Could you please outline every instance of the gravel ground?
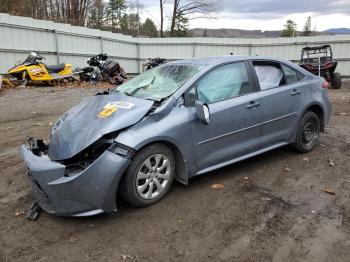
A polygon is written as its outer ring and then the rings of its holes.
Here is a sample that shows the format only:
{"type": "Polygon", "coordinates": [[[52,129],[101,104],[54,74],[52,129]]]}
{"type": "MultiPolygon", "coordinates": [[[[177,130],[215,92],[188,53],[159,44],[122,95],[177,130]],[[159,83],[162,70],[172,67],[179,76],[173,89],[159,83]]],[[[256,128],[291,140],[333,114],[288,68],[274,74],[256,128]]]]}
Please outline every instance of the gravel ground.
{"type": "Polygon", "coordinates": [[[27,221],[23,213],[32,202],[30,187],[24,172],[24,166],[17,152],[18,146],[26,141],[27,136],[48,138],[51,125],[62,113],[88,95],[94,94],[102,88],[47,88],[8,90],[0,94],[0,171],[0,261],[277,261],[350,261],[350,255],[350,96],[350,84],[339,90],[329,90],[334,109],[330,124],[320,138],[320,144],[314,151],[307,154],[299,154],[288,147],[281,148],[193,179],[187,187],[176,182],[165,199],[153,206],[141,209],[134,209],[121,202],[119,212],[114,216],[101,215],[87,218],[65,218],[52,216],[43,212],[36,222],[27,221]],[[220,190],[211,188],[216,182],[224,185],[220,190]],[[325,187],[331,189],[335,195],[324,192],[325,187]],[[334,166],[329,165],[329,158],[334,162],[334,166]]]}

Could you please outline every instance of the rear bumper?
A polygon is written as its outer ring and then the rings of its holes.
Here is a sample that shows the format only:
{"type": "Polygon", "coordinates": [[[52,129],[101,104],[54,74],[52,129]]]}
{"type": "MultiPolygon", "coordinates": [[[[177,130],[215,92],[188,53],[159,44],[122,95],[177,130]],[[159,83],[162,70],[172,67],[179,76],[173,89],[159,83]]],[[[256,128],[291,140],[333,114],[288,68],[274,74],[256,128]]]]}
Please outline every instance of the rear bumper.
{"type": "Polygon", "coordinates": [[[89,216],[104,212],[111,213],[117,211],[116,201],[119,182],[125,170],[131,161],[109,151],[106,151],[88,167],[82,171],[77,173],[66,175],[66,167],[60,163],[50,160],[48,156],[36,156],[27,146],[20,146],[20,153],[24,161],[27,168],[27,173],[32,184],[32,189],[34,197],[38,203],[46,212],[61,216],[89,216]]]}

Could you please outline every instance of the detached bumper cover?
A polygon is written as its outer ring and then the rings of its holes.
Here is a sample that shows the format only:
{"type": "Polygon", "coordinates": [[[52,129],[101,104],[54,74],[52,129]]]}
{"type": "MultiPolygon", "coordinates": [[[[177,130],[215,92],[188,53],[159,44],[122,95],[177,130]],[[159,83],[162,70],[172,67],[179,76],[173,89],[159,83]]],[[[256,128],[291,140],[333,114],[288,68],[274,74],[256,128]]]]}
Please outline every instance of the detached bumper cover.
{"type": "Polygon", "coordinates": [[[130,163],[129,159],[124,158],[109,151],[106,151],[88,167],[81,172],[65,176],[65,166],[57,162],[53,161],[46,155],[40,157],[33,154],[31,150],[23,145],[20,149],[20,153],[24,161],[32,184],[33,194],[37,202],[46,212],[57,215],[64,216],[85,216],[92,215],[104,212],[111,213],[117,211],[116,200],[116,192],[122,175],[130,163]]]}

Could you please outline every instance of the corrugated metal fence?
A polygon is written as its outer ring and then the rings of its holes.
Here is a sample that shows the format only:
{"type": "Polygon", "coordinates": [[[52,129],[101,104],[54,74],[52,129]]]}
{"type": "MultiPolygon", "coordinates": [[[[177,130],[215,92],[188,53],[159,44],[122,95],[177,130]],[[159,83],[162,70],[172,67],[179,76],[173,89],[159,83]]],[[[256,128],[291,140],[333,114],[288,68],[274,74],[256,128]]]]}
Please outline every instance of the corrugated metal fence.
{"type": "Polygon", "coordinates": [[[31,50],[39,51],[46,59],[46,64],[55,64],[63,62],[72,63],[74,67],[86,66],[86,60],[90,57],[99,53],[107,53],[116,58],[127,71],[132,74],[139,73],[142,69],[142,64],[148,57],[164,57],[170,60],[220,55],[227,55],[232,52],[236,55],[267,55],[279,57],[297,62],[299,60],[302,47],[325,44],[331,44],[333,49],[334,57],[339,61],[338,70],[342,75],[350,76],[350,35],[321,36],[288,38],[265,38],[261,39],[247,38],[134,38],[120,34],[62,24],[22,17],[11,16],[7,14],[0,14],[0,72],[4,73],[17,62],[24,59],[31,50]]]}

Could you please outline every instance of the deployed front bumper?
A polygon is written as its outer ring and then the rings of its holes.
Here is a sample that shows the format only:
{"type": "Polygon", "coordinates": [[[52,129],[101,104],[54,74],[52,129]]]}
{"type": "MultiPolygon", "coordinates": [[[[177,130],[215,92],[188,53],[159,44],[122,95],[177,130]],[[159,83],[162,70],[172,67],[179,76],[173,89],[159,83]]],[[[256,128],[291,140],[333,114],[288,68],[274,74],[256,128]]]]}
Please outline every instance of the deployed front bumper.
{"type": "Polygon", "coordinates": [[[116,201],[118,184],[122,175],[131,161],[107,150],[89,166],[81,172],[67,175],[65,166],[57,162],[53,161],[46,155],[40,156],[35,155],[29,148],[23,145],[20,149],[20,153],[24,161],[27,168],[27,172],[32,184],[33,194],[37,202],[46,212],[57,215],[64,216],[84,216],[93,215],[104,212],[111,213],[117,211],[116,201]]]}

